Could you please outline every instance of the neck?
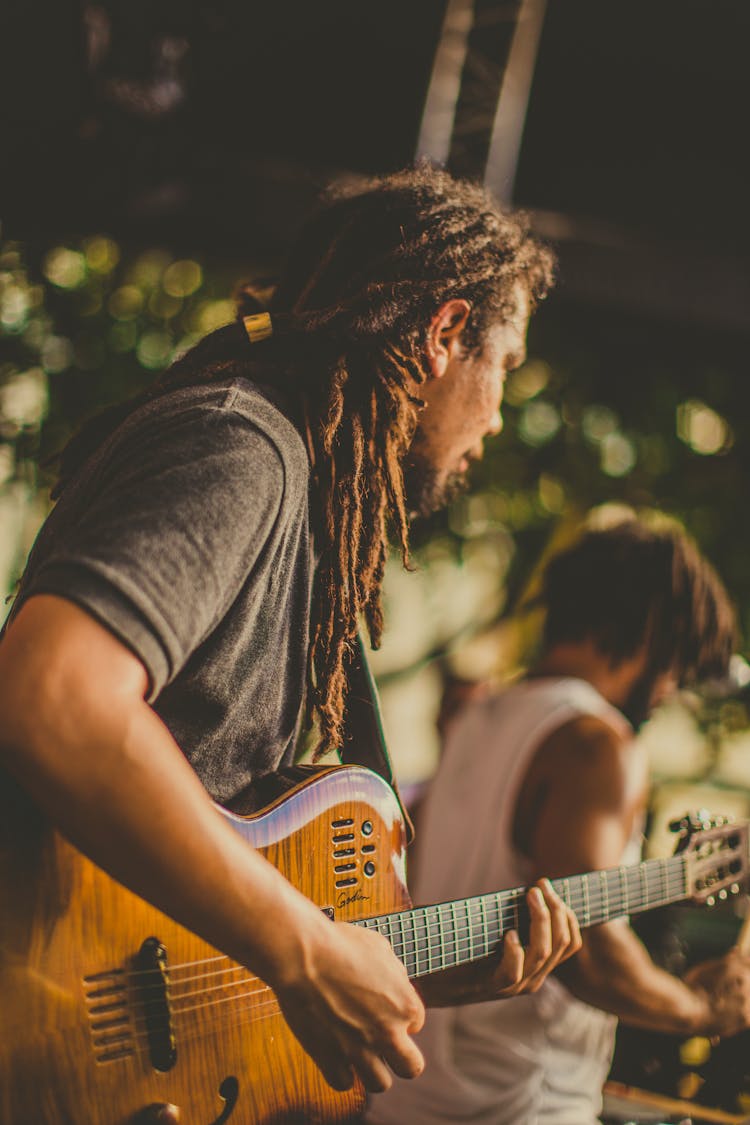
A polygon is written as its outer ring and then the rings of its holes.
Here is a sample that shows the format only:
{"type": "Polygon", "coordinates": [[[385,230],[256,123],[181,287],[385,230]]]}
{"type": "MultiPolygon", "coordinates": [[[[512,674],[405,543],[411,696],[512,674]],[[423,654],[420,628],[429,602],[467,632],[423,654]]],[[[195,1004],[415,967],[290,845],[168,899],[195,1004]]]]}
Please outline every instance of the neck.
{"type": "MultiPolygon", "coordinates": [[[[529,921],[525,901],[527,887],[508,890],[360,920],[354,923],[377,931],[387,938],[413,978],[476,961],[491,954],[498,946],[505,932],[514,928],[525,942],[528,937],[529,921]]],[[[556,892],[575,913],[582,927],[588,927],[685,899],[689,893],[687,858],[683,853],[669,858],[650,860],[638,865],[625,866],[552,880],[556,892]]]]}
{"type": "Polygon", "coordinates": [[[634,659],[614,663],[602,653],[593,641],[588,641],[555,645],[543,653],[527,674],[529,678],[544,677],[574,677],[589,682],[606,701],[619,708],[627,699],[635,678],[639,672],[638,661],[634,659]]]}

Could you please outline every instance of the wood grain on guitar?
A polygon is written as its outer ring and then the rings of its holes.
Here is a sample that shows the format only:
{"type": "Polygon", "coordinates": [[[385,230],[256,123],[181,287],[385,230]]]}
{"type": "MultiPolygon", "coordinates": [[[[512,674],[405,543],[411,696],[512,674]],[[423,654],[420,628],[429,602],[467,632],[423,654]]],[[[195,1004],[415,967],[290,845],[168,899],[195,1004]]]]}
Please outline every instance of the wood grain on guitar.
{"type": "MultiPolygon", "coordinates": [[[[345,1121],[363,1107],[361,1086],[342,1094],[331,1089],[288,1029],[273,994],[264,982],[120,886],[40,821],[21,794],[8,787],[4,796],[0,859],[0,1125],[128,1125],[161,1120],[196,1125],[286,1125],[345,1121]]],[[[411,909],[405,878],[405,831],[397,799],[382,778],[358,766],[320,769],[257,815],[246,817],[224,812],[236,829],[330,917],[374,928],[386,936],[414,979],[492,954],[508,928],[524,928],[524,888],[516,888],[455,902],[411,909]]],[[[743,824],[687,833],[684,850],[671,859],[557,880],[555,886],[585,925],[696,895],[705,898],[738,889],[748,867],[748,827],[743,824]]]]}

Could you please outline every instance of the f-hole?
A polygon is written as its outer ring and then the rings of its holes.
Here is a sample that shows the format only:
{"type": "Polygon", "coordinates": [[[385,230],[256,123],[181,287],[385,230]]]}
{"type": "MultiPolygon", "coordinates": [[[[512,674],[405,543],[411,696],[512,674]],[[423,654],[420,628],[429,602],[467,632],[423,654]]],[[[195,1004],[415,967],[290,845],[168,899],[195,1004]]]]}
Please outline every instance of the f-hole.
{"type": "Polygon", "coordinates": [[[239,1088],[238,1078],[231,1076],[227,1076],[222,1082],[219,1087],[219,1095],[225,1102],[224,1109],[211,1125],[221,1125],[228,1120],[235,1108],[237,1103],[239,1088]]]}

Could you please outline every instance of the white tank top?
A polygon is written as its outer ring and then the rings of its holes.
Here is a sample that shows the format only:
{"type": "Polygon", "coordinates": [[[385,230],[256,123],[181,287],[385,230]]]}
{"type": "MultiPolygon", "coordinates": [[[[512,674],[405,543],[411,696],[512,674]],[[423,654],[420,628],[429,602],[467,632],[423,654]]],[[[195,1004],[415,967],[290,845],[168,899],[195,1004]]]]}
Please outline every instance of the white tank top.
{"type": "MultiPolygon", "coordinates": [[[[594,1125],[601,1108],[601,1090],[611,1064],[616,1018],[579,1001],[556,979],[550,976],[537,993],[504,1000],[428,1011],[425,1027],[416,1039],[427,1060],[424,1074],[414,1081],[395,1079],[391,1091],[372,1099],[367,1119],[375,1125],[424,1125],[470,1122],[474,1125],[594,1125]]],[[[513,847],[512,830],[518,791],[538,747],[560,726],[581,715],[597,715],[626,736],[632,732],[623,718],[587,681],[571,678],[543,678],[520,682],[494,698],[467,706],[450,729],[438,774],[432,783],[420,826],[415,903],[424,904],[489,893],[529,882],[529,862],[513,847]]],[[[635,849],[629,846],[621,862],[638,862],[639,840],[635,849]]]]}

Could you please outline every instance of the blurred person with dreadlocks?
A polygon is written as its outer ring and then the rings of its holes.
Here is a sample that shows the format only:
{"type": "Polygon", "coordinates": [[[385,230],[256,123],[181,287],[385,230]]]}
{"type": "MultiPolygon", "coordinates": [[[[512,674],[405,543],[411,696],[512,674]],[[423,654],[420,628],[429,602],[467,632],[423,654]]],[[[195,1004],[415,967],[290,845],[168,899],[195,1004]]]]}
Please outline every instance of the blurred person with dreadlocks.
{"type": "MultiPolygon", "coordinates": [[[[638,862],[647,791],[647,762],[634,734],[653,709],[680,685],[726,673],[735,638],[735,616],[719,577],[679,526],[665,518],[629,518],[607,527],[591,527],[547,564],[536,603],[545,610],[541,651],[526,676],[507,688],[466,704],[450,723],[439,769],[425,802],[417,845],[416,903],[432,903],[527,884],[542,872],[556,878],[638,862]],[[445,840],[461,841],[461,847],[445,848],[445,840]]],[[[471,1122],[480,1125],[590,1125],[598,1119],[618,1018],[640,1027],[686,1035],[730,1035],[750,1022],[750,961],[736,951],[694,970],[683,981],[658,968],[624,918],[584,929],[582,949],[534,992],[503,1002],[429,1012],[418,1042],[427,1062],[424,1075],[411,1085],[396,1081],[390,1091],[374,1099],[368,1120],[379,1125],[471,1122]]]]}
{"type": "MultiPolygon", "coordinates": [[[[391,528],[408,565],[409,518],[442,506],[481,450],[483,437],[499,431],[504,377],[523,359],[528,316],[551,282],[551,255],[530,236],[524,219],[500,212],[483,190],[422,166],[333,196],[300,236],[265,314],[250,289],[241,298],[238,322],[213,332],[173,365],[147,394],[90,422],[63,452],[56,505],[34,546],[0,649],[1,761],[75,845],[121,882],[269,982],[292,1029],[334,1088],[349,1089],[356,1073],[372,1091],[421,1072],[422,1058],[411,1037],[423,1021],[423,1003],[385,939],[360,927],[330,922],[218,816],[209,797],[229,806],[255,782],[291,763],[303,713],[317,721],[319,754],[342,747],[350,660],[362,616],[375,646],[382,631],[381,588],[391,528]]],[[[482,995],[508,995],[533,987],[580,943],[575,919],[544,880],[527,896],[533,922],[526,950],[515,934],[482,971],[482,995]]],[[[449,984],[455,998],[481,986],[467,977],[449,984]]]]}

